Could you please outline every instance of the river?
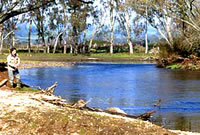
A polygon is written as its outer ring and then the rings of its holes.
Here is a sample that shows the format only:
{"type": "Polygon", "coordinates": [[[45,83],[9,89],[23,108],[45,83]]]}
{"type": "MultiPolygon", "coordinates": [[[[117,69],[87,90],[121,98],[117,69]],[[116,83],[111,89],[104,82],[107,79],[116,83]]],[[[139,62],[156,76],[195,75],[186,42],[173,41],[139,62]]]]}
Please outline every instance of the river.
{"type": "Polygon", "coordinates": [[[158,111],[153,115],[152,122],[163,127],[170,129],[183,130],[187,131],[200,132],[200,71],[172,70],[157,68],[155,64],[125,63],[79,63],[70,67],[50,67],[27,69],[20,70],[21,77],[23,82],[31,86],[35,87],[39,86],[45,88],[51,85],[55,82],[58,82],[58,87],[56,88],[55,95],[59,95],[66,99],[69,102],[74,102],[80,99],[84,99],[85,101],[89,101],[88,106],[102,108],[104,109],[108,107],[118,107],[120,108],[129,114],[136,115],[153,110],[158,111]],[[161,100],[159,107],[155,107],[154,105],[160,98],[161,100]]]}

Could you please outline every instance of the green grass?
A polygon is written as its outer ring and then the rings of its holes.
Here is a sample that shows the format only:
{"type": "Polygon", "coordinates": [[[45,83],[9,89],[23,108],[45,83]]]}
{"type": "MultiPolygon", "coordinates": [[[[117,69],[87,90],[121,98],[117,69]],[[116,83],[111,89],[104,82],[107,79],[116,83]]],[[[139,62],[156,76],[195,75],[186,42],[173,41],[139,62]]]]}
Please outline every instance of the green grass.
{"type": "Polygon", "coordinates": [[[37,89],[25,87],[21,88],[17,91],[24,92],[39,92],[39,90],[37,89]]]}
{"type": "Polygon", "coordinates": [[[27,53],[19,53],[19,56],[26,56],[33,57],[35,56],[50,57],[54,56],[52,57],[60,57],[58,56],[64,57],[62,56],[67,57],[83,57],[81,56],[90,57],[145,57],[152,56],[151,54],[139,53],[130,54],[128,53],[116,53],[112,54],[108,53],[96,53],[84,54],[80,54],[74,55],[76,54],[72,54],[66,53],[68,54],[58,53],[54,53],[56,54],[51,53],[47,54],[49,53],[29,53],[31,54],[27,53]]]}
{"type": "Polygon", "coordinates": [[[181,65],[179,64],[174,64],[166,66],[166,68],[171,69],[180,69],[181,67],[181,65]]]}
{"type": "Polygon", "coordinates": [[[131,54],[127,53],[116,53],[112,54],[106,53],[94,53],[89,56],[96,57],[112,57],[110,58],[115,57],[119,57],[117,58],[123,57],[121,58],[126,57],[147,57],[152,56],[150,54],[140,53],[135,53],[131,54]]]}
{"type": "MultiPolygon", "coordinates": [[[[58,53],[54,53],[56,54],[51,53],[47,54],[49,53],[24,53],[20,52],[19,55],[20,59],[21,57],[22,63],[24,60],[39,61],[63,61],[67,60],[76,61],[91,58],[99,58],[105,60],[108,58],[109,59],[115,59],[115,60],[119,59],[123,59],[130,60],[135,58],[136,59],[144,59],[142,58],[153,56],[151,57],[155,57],[157,56],[149,54],[141,53],[136,53],[136,52],[132,54],[126,53],[116,53],[112,54],[108,53],[96,53],[84,54],[80,54],[74,55],[76,54],[72,54],[66,53],[68,54],[58,53]]],[[[0,55],[0,62],[6,62],[6,58],[8,55],[8,53],[5,53],[0,55]]]]}

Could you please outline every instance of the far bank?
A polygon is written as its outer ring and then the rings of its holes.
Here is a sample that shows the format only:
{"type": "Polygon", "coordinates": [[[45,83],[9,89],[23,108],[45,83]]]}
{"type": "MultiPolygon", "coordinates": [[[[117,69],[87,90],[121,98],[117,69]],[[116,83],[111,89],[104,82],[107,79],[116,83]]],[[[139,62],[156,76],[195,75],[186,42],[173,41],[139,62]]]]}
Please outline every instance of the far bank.
{"type": "MultiPolygon", "coordinates": [[[[76,55],[72,54],[66,54],[58,53],[54,54],[36,53],[19,53],[19,56],[21,60],[38,61],[48,61],[67,62],[77,62],[86,61],[86,62],[90,61],[113,62],[140,62],[144,61],[155,62],[158,56],[149,54],[141,53],[133,53],[135,54],[121,53],[109,54],[105,53],[89,54],[80,54],[76,55]]],[[[5,60],[8,55],[9,54],[5,53],[0,55],[1,58],[0,61],[5,61],[5,60]]]]}

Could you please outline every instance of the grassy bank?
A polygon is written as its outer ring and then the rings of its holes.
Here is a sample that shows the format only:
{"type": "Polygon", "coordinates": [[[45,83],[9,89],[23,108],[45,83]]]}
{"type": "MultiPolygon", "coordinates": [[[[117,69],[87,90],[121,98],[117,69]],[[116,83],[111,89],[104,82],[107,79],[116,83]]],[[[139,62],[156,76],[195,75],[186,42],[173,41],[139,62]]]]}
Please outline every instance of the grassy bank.
{"type": "MultiPolygon", "coordinates": [[[[68,54],[58,53],[54,54],[50,53],[51,54],[39,53],[19,53],[19,57],[23,60],[28,60],[51,61],[64,61],[68,62],[79,61],[112,61],[120,61],[118,62],[125,61],[140,61],[146,58],[147,57],[155,57],[157,56],[143,53],[136,53],[132,54],[126,53],[116,53],[112,54],[106,53],[100,53],[82,54],[73,55],[75,54],[68,54]]],[[[1,59],[1,61],[5,61],[6,57],[9,54],[5,53],[0,55],[1,59]]]]}

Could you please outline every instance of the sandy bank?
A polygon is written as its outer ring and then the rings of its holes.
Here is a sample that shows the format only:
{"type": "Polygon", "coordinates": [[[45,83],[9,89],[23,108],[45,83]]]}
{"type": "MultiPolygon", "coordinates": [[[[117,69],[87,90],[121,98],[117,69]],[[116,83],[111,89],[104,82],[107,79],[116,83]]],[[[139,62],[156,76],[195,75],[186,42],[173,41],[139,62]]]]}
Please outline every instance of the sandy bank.
{"type": "Polygon", "coordinates": [[[40,94],[28,93],[12,91],[4,88],[4,90],[0,90],[0,134],[75,134],[115,134],[140,135],[138,134],[147,135],[165,135],[172,135],[176,134],[172,132],[155,125],[149,122],[133,119],[127,118],[111,115],[104,113],[97,113],[80,110],[63,107],[56,106],[46,102],[40,102],[33,99],[44,95],[40,94]]]}

